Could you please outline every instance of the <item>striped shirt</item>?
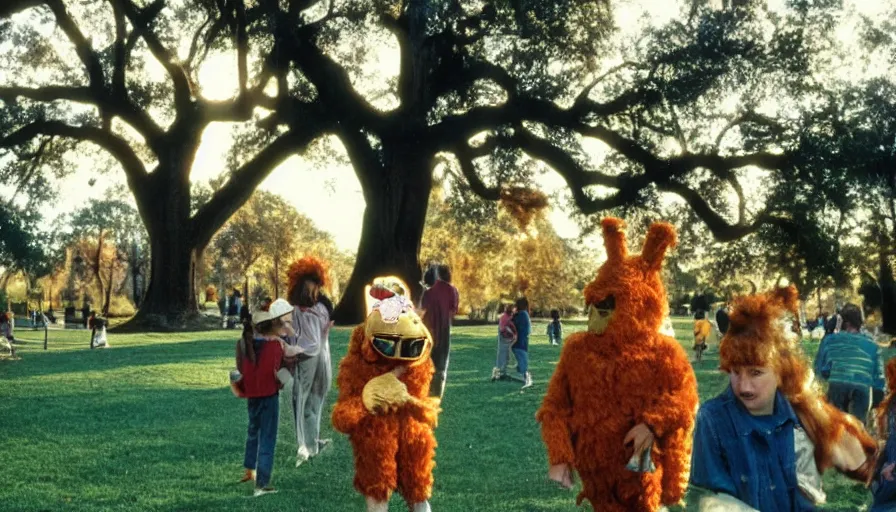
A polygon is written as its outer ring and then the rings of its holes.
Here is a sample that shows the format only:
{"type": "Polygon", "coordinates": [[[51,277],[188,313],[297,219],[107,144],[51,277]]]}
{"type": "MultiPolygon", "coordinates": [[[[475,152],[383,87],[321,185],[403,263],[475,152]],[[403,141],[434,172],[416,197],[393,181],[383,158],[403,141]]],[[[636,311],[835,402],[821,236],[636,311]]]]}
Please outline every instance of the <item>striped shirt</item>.
{"type": "Polygon", "coordinates": [[[882,367],[879,354],[879,348],[870,338],[858,333],[842,332],[826,336],[822,341],[815,362],[815,373],[829,382],[847,383],[870,387],[877,387],[883,382],[882,367]]]}

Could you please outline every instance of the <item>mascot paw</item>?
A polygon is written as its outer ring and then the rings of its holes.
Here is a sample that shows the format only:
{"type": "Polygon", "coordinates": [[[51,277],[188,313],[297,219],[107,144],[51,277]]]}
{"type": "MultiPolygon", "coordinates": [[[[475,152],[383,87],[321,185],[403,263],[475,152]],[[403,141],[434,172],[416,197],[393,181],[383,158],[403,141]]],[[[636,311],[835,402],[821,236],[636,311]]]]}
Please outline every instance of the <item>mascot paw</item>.
{"type": "Polygon", "coordinates": [[[365,407],[368,411],[375,414],[381,412],[389,412],[404,404],[411,398],[404,383],[401,382],[394,373],[390,372],[374,378],[369,381],[365,386],[362,393],[362,400],[365,407]]]}

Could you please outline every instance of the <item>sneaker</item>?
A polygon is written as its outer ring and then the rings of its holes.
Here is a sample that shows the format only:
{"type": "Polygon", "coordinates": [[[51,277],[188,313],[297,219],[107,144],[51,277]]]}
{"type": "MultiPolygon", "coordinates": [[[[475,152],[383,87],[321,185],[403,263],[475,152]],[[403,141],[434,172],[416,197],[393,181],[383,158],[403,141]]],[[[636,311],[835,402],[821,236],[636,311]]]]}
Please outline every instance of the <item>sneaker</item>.
{"type": "Polygon", "coordinates": [[[318,442],[318,455],[321,453],[331,445],[332,441],[331,439],[319,439],[318,442]]]}
{"type": "Polygon", "coordinates": [[[256,487],[253,494],[253,497],[261,496],[266,494],[270,494],[277,493],[277,490],[271,486],[260,488],[256,487]]]}
{"type": "Polygon", "coordinates": [[[530,387],[533,385],[533,381],[530,373],[528,371],[525,375],[525,380],[522,389],[525,389],[530,387]]]}
{"type": "Polygon", "coordinates": [[[246,469],[244,474],[243,476],[239,481],[239,483],[242,483],[255,480],[255,471],[254,471],[250,469],[246,469]]]}
{"type": "Polygon", "coordinates": [[[499,368],[496,367],[492,369],[491,380],[493,382],[500,379],[501,377],[501,372],[499,368]]]}
{"type": "Polygon", "coordinates": [[[307,449],[304,445],[298,446],[296,457],[296,467],[299,467],[311,457],[307,449]]]}

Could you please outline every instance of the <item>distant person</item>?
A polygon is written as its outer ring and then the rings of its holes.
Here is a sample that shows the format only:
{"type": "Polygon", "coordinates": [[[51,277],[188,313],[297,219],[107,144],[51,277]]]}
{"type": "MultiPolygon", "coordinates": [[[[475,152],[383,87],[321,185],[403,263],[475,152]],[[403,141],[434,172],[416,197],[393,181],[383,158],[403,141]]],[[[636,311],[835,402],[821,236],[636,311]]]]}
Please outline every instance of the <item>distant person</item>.
{"type": "Polygon", "coordinates": [[[871,405],[873,387],[879,387],[883,381],[879,349],[876,343],[859,332],[862,325],[862,314],[855,304],[846,304],[838,316],[842,316],[842,331],[828,335],[822,340],[814,365],[816,374],[829,383],[827,394],[828,401],[839,409],[853,415],[864,423],[871,405]]]}
{"type": "Polygon", "coordinates": [[[552,309],[550,313],[552,320],[548,324],[546,329],[550,344],[553,346],[559,346],[562,342],[562,325],[560,319],[560,312],[556,309],[552,309]]]}
{"type": "Polygon", "coordinates": [[[498,338],[496,362],[492,372],[491,380],[494,381],[501,379],[507,376],[507,367],[512,347],[517,342],[517,335],[516,328],[513,322],[514,305],[507,303],[504,307],[503,313],[499,319],[498,330],[498,338]]]}
{"type": "Polygon", "coordinates": [[[728,329],[729,325],[729,313],[728,304],[726,303],[716,311],[716,317],[715,315],[717,327],[721,336],[724,336],[728,329]]]}
{"type": "Polygon", "coordinates": [[[694,342],[693,350],[695,351],[696,357],[696,362],[701,362],[703,353],[708,347],[707,341],[712,331],[712,325],[706,318],[706,313],[699,309],[695,314],[695,320],[693,328],[694,342]]]}
{"type": "Polygon", "coordinates": [[[517,370],[519,374],[519,378],[523,383],[522,390],[532,386],[533,382],[529,368],[528,348],[531,329],[531,320],[529,314],[529,305],[528,301],[524,296],[516,300],[516,312],[513,317],[513,324],[515,325],[517,334],[517,342],[512,346],[512,351],[518,362],[517,370]]]}
{"type": "Polygon", "coordinates": [[[13,319],[8,313],[0,312],[0,345],[8,352],[10,357],[15,357],[15,349],[14,345],[15,340],[13,335],[14,327],[13,319]]]}
{"type": "Polygon", "coordinates": [[[288,323],[293,309],[286,300],[278,299],[266,310],[260,309],[251,316],[252,320],[245,322],[242,335],[237,345],[236,355],[237,375],[231,377],[234,387],[239,390],[240,396],[248,399],[248,427],[244,460],[244,474],[240,482],[255,481],[254,497],[277,492],[270,484],[273,466],[279,418],[279,391],[288,380],[288,373],[280,372],[284,357],[293,355],[278,334],[284,329],[291,335],[295,335],[288,323]]]}
{"type": "Polygon", "coordinates": [[[451,278],[450,268],[446,265],[438,265],[435,270],[437,279],[431,287],[425,291],[421,300],[421,307],[423,311],[423,321],[433,337],[433,346],[431,357],[435,367],[435,372],[430,385],[430,397],[439,400],[443,397],[447,375],[449,360],[451,323],[458,310],[459,295],[457,289],[450,284],[451,278]]]}

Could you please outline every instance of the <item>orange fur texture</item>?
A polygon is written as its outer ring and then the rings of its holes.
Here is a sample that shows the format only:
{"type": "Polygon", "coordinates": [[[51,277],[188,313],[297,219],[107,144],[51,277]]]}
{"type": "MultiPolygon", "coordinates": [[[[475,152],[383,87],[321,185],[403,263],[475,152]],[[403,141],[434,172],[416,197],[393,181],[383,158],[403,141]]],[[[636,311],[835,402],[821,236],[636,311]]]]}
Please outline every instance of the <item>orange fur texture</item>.
{"type": "MultiPolygon", "coordinates": [[[[436,442],[433,429],[437,419],[437,411],[412,403],[402,406],[398,412],[375,415],[369,412],[362,403],[362,391],[369,380],[393,370],[399,363],[381,358],[371,346],[362,323],[352,331],[348,352],[340,364],[337,380],[339,395],[332,414],[332,424],[336,430],[349,436],[354,452],[355,471],[354,486],[362,494],[380,501],[387,501],[394,490],[398,491],[409,505],[426,500],[430,497],[433,483],[433,471],[436,442]]],[[[430,357],[410,367],[399,379],[405,384],[410,395],[423,400],[427,398],[434,367],[430,357]]]]}
{"type": "Polygon", "coordinates": [[[666,250],[676,242],[675,229],[669,224],[655,223],[650,227],[641,255],[628,256],[622,220],[607,217],[601,222],[608,259],[584,291],[587,304],[595,304],[611,295],[615,298],[615,311],[604,333],[581,332],[568,336],[542,405],[536,416],[541,425],[550,465],[565,463],[578,471],[584,487],[576,502],[587,499],[596,511],[657,511],[662,504],[677,504],[684,495],[689,474],[693,424],[698,401],[695,375],[685,352],[676,340],[657,333],[668,308],[660,273],[666,250]],[[657,468],[653,473],[632,473],[624,467],[632,454],[632,448],[623,444],[624,436],[639,423],[646,423],[656,436],[652,456],[657,468]]]}
{"type": "Polygon", "coordinates": [[[875,457],[876,443],[856,418],[841,411],[829,404],[815,381],[811,366],[800,348],[798,339],[786,336],[779,321],[785,314],[798,315],[799,299],[797,288],[792,285],[765,293],[735,298],[729,318],[729,327],[720,344],[720,368],[725,371],[744,366],[768,366],[774,368],[779,377],[779,390],[787,397],[810,439],[815,444],[815,459],[818,469],[822,472],[833,466],[832,453],[834,446],[844,440],[844,433],[854,437],[859,441],[867,457],[875,457]]]}

